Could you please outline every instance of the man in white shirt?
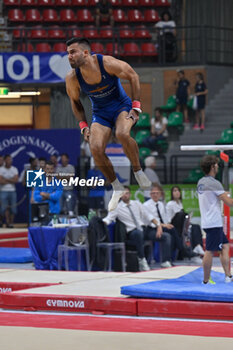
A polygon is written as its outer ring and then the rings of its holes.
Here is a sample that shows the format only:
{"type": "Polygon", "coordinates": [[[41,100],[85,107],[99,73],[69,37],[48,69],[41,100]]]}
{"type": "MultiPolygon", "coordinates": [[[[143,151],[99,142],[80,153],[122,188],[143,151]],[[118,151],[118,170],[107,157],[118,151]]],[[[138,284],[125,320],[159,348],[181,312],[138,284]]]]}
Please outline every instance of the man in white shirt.
{"type": "Polygon", "coordinates": [[[205,175],[205,176],[198,181],[197,188],[201,218],[201,225],[206,233],[206,249],[203,261],[204,277],[203,284],[212,283],[214,282],[210,279],[210,275],[212,264],[212,259],[214,251],[220,252],[220,258],[225,274],[225,282],[227,283],[232,281],[232,277],[230,269],[229,258],[229,243],[227,238],[223,231],[223,225],[221,211],[221,200],[227,205],[233,207],[233,199],[229,197],[227,191],[226,193],[221,183],[215,179],[219,169],[218,162],[219,161],[217,157],[212,155],[206,155],[201,162],[201,167],[205,175]]]}
{"type": "Polygon", "coordinates": [[[144,210],[142,203],[138,201],[134,200],[130,200],[130,188],[124,185],[125,191],[116,209],[108,213],[108,215],[102,220],[108,225],[117,218],[126,226],[127,236],[127,244],[135,246],[137,250],[139,263],[139,267],[140,271],[146,271],[150,269],[144,255],[144,240],[153,240],[153,237],[147,237],[143,227],[145,226],[145,220],[157,224],[156,220],[152,217],[154,216],[149,214],[144,210]]]}
{"type": "MultiPolygon", "coordinates": [[[[147,201],[143,203],[143,206],[147,212],[148,213],[153,216],[160,226],[164,235],[165,231],[167,233],[171,236],[171,248],[170,253],[171,255],[173,251],[177,249],[182,252],[183,256],[187,256],[187,252],[184,249],[182,241],[173,225],[169,223],[168,222],[164,203],[159,199],[161,199],[163,195],[163,191],[160,185],[158,184],[153,184],[150,194],[151,198],[147,201]]],[[[155,226],[152,221],[151,223],[147,223],[148,227],[149,225],[149,230],[151,231],[155,230],[155,226]]]]}
{"type": "Polygon", "coordinates": [[[16,191],[16,187],[15,185],[18,181],[18,169],[12,165],[12,158],[9,154],[4,156],[5,165],[0,168],[0,194],[1,210],[1,214],[5,217],[6,223],[6,227],[11,228],[13,227],[14,217],[17,211],[16,201],[17,201],[16,191]]]}
{"type": "MultiPolygon", "coordinates": [[[[64,214],[65,213],[73,214],[74,210],[75,202],[76,197],[74,193],[74,185],[68,185],[63,187],[63,191],[62,195],[60,199],[60,204],[61,210],[64,214]]],[[[57,167],[56,171],[58,174],[57,178],[70,180],[70,178],[75,176],[75,169],[73,165],[69,164],[69,158],[68,154],[65,153],[61,155],[61,165],[57,167]]]]}

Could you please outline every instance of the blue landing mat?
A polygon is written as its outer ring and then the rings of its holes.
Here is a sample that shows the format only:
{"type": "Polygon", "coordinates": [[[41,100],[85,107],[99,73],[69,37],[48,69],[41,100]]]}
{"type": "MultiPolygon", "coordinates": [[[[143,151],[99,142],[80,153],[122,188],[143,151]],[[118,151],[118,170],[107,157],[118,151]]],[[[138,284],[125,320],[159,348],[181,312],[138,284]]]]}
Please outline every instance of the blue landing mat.
{"type": "Polygon", "coordinates": [[[194,271],[175,279],[171,279],[149,282],[140,284],[121,287],[121,294],[137,297],[158,299],[189,300],[209,301],[228,302],[233,302],[233,282],[229,283],[225,283],[225,274],[213,271],[211,273],[211,277],[217,283],[214,285],[210,284],[204,285],[202,284],[203,276],[203,268],[201,267],[194,271]]]}
{"type": "Polygon", "coordinates": [[[0,250],[0,263],[24,263],[31,262],[33,261],[31,252],[29,248],[9,248],[1,247],[0,250]]]}

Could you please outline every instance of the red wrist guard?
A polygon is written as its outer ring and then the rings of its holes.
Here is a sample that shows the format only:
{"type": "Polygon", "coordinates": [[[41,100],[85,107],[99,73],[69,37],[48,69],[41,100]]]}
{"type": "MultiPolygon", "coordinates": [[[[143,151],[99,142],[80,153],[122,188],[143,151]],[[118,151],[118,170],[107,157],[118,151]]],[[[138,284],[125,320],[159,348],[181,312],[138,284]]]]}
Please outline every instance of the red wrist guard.
{"type": "Polygon", "coordinates": [[[137,112],[142,113],[141,106],[141,102],[136,100],[135,99],[132,103],[132,109],[136,110],[137,112]]]}
{"type": "Polygon", "coordinates": [[[81,130],[81,134],[83,134],[85,128],[88,128],[88,125],[86,121],[81,121],[80,123],[79,121],[79,126],[81,130]]]}

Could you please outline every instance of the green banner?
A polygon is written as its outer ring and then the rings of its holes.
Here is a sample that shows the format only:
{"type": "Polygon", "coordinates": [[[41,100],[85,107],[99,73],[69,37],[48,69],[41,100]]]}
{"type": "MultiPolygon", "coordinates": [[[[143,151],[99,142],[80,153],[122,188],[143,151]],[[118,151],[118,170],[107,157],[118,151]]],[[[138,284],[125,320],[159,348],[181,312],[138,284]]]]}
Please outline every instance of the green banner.
{"type": "MultiPolygon", "coordinates": [[[[196,184],[178,184],[182,191],[182,200],[183,206],[185,211],[189,212],[193,212],[193,216],[198,217],[200,217],[200,214],[198,200],[198,196],[196,190],[196,184]]],[[[142,190],[136,185],[131,185],[130,187],[132,192],[131,197],[132,199],[136,199],[142,202],[144,202],[144,194],[142,190]]],[[[162,187],[165,193],[165,199],[166,203],[171,200],[171,188],[176,185],[163,185],[162,187]]],[[[230,193],[232,197],[233,189],[233,184],[230,184],[230,193]]],[[[233,208],[231,208],[231,216],[233,216],[233,208]]]]}

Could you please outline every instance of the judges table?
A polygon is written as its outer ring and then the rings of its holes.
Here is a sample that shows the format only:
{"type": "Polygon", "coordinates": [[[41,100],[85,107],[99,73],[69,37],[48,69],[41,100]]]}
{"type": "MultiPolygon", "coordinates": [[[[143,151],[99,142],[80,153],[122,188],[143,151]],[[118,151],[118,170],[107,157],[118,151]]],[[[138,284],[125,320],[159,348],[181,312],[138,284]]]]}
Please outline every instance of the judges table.
{"type": "MultiPolygon", "coordinates": [[[[31,250],[33,259],[36,269],[41,270],[58,270],[58,246],[64,243],[65,237],[70,227],[63,227],[59,228],[48,226],[42,226],[40,227],[29,227],[28,234],[28,238],[29,246],[31,250]]],[[[76,252],[71,251],[69,254],[69,270],[77,270],[77,257],[76,252]]],[[[86,266],[84,256],[82,253],[81,268],[82,270],[86,270],[86,266]]],[[[62,268],[64,269],[64,264],[62,264],[62,268]]]]}

